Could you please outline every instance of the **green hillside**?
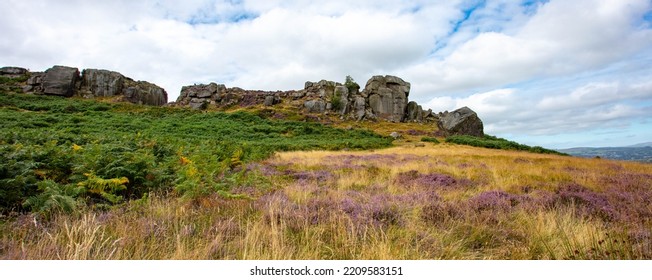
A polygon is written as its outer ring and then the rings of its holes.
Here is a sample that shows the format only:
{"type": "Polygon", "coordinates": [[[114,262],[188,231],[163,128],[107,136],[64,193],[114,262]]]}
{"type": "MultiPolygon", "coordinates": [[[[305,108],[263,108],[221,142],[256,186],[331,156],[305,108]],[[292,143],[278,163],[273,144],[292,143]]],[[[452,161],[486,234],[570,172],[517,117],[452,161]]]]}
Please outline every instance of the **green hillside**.
{"type": "Polygon", "coordinates": [[[0,212],[29,210],[48,212],[63,210],[69,211],[80,205],[110,205],[127,198],[138,198],[153,190],[174,191],[186,196],[193,196],[216,191],[228,192],[227,182],[249,176],[242,176],[241,163],[266,158],[276,151],[303,150],[369,149],[389,146],[392,141],[365,130],[344,130],[306,122],[268,120],[247,112],[224,113],[218,112],[199,112],[194,110],[105,103],[97,101],[17,94],[0,94],[0,172],[0,212]]]}

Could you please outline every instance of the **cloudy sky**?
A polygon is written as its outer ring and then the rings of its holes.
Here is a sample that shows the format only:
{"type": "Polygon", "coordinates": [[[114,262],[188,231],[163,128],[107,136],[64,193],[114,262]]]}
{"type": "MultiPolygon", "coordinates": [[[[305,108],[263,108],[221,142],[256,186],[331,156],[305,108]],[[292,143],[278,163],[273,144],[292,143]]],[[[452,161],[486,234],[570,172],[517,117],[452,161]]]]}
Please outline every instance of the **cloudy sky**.
{"type": "Polygon", "coordinates": [[[301,89],[305,81],[331,80],[342,81],[349,74],[362,85],[373,75],[388,74],[399,76],[412,84],[410,98],[437,112],[469,105],[485,122],[485,132],[529,144],[555,148],[582,146],[617,146],[652,141],[652,0],[505,0],[399,1],[387,0],[335,1],[281,0],[89,1],[3,0],[0,4],[0,66],[22,66],[38,72],[57,65],[115,70],[135,79],[153,82],[167,89],[170,101],[176,100],[182,85],[214,82],[250,89],[278,90],[301,89]]]}

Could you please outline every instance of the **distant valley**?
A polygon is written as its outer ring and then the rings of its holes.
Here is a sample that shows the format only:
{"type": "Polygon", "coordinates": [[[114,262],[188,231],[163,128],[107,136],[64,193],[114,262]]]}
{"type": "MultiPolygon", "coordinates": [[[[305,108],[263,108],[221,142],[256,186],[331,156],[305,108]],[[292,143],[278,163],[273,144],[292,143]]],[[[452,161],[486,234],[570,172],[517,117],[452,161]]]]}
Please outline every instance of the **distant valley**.
{"type": "Polygon", "coordinates": [[[557,150],[560,152],[569,154],[573,156],[584,157],[596,157],[620,160],[637,161],[641,162],[652,163],[652,142],[647,142],[630,146],[622,147],[581,147],[557,150]]]}

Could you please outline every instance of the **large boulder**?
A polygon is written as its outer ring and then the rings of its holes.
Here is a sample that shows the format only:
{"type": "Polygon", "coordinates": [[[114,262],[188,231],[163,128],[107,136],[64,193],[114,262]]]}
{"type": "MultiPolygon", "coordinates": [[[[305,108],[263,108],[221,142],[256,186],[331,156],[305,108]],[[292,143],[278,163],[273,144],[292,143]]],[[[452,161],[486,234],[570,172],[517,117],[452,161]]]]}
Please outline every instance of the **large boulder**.
{"type": "Polygon", "coordinates": [[[405,118],[409,92],[410,88],[410,83],[404,81],[400,78],[387,75],[389,76],[374,76],[368,81],[362,94],[364,96],[368,96],[369,106],[375,116],[379,118],[395,122],[402,122],[405,118]]]}
{"type": "Polygon", "coordinates": [[[75,87],[76,83],[79,78],[79,71],[77,68],[62,66],[55,66],[51,68],[46,70],[42,79],[43,92],[48,95],[54,95],[70,97],[75,93],[75,87]]]}
{"type": "Polygon", "coordinates": [[[166,91],[162,88],[154,84],[148,82],[142,81],[134,81],[127,78],[125,81],[125,88],[123,94],[126,101],[137,104],[161,106],[167,103],[167,95],[166,91]]]}
{"type": "Polygon", "coordinates": [[[308,112],[313,113],[324,113],[326,109],[326,102],[320,99],[315,99],[317,100],[310,100],[305,102],[304,105],[308,112]]]}
{"type": "Polygon", "coordinates": [[[440,114],[438,125],[440,129],[449,135],[468,135],[480,137],[484,136],[483,129],[483,124],[481,120],[474,111],[467,107],[463,107],[452,112],[440,114]]]}
{"type": "Polygon", "coordinates": [[[95,97],[110,97],[120,95],[123,90],[125,77],[121,74],[117,72],[107,70],[91,69],[86,69],[82,71],[82,77],[81,92],[84,93],[90,94],[95,97]]]}

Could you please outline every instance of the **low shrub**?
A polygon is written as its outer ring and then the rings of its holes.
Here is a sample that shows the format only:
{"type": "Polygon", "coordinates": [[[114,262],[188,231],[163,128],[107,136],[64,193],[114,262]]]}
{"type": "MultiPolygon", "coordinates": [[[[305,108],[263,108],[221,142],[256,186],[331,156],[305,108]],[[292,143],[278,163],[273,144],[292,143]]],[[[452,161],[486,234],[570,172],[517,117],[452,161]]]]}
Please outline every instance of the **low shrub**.
{"type": "Polygon", "coordinates": [[[493,136],[489,135],[485,135],[484,137],[479,137],[464,135],[454,135],[446,138],[445,142],[450,143],[480,147],[494,149],[511,150],[526,151],[536,153],[545,154],[568,155],[553,150],[547,149],[537,146],[533,147],[493,136]]]}
{"type": "Polygon", "coordinates": [[[433,137],[422,137],[421,140],[423,142],[430,142],[435,144],[439,144],[440,142],[439,140],[433,137]]]}

